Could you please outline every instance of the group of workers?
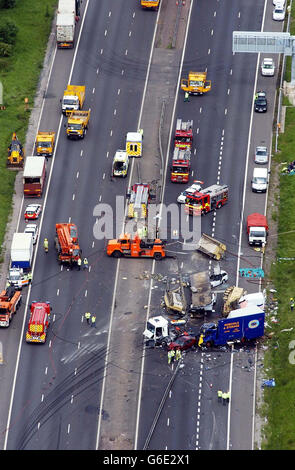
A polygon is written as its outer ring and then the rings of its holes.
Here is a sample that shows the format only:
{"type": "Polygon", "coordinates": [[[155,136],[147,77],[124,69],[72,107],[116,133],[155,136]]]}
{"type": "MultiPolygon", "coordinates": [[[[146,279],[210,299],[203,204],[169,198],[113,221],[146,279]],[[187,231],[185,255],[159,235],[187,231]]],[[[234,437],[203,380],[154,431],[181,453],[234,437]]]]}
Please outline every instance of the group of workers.
{"type": "Polygon", "coordinates": [[[230,396],[230,392],[224,392],[220,390],[218,390],[217,394],[218,400],[219,403],[223,402],[223,405],[226,405],[226,403],[229,403],[230,396]]]}
{"type": "Polygon", "coordinates": [[[176,350],[172,349],[168,351],[168,364],[173,363],[175,359],[177,361],[181,359],[182,355],[181,351],[178,347],[176,350]]]}
{"type": "Polygon", "coordinates": [[[86,321],[87,319],[87,324],[91,324],[91,327],[96,327],[96,317],[95,315],[91,315],[91,313],[90,312],[86,312],[85,315],[86,321]]]}

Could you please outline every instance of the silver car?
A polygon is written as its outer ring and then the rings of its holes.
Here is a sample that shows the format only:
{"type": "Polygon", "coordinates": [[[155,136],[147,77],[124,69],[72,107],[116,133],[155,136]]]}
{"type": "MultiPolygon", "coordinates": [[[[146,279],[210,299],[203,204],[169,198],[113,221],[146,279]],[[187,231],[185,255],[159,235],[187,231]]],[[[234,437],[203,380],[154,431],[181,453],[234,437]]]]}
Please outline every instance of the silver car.
{"type": "Polygon", "coordinates": [[[263,146],[257,146],[255,150],[255,155],[254,159],[255,163],[260,164],[264,164],[268,163],[268,151],[267,147],[263,146]]]}
{"type": "Polygon", "coordinates": [[[264,58],[262,63],[261,66],[261,72],[262,76],[274,76],[275,72],[275,67],[274,60],[271,58],[264,58]]]}

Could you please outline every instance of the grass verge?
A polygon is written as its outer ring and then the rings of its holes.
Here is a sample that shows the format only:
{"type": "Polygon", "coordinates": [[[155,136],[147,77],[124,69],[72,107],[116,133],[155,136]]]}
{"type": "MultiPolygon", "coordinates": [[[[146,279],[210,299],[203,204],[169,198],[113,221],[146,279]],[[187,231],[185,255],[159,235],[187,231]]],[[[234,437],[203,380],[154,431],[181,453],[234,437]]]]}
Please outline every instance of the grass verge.
{"type": "MultiPolygon", "coordinates": [[[[270,270],[269,278],[277,291],[276,296],[278,303],[278,312],[276,316],[268,315],[268,332],[273,335],[267,342],[268,348],[264,356],[264,372],[267,378],[275,377],[276,387],[264,390],[264,404],[262,410],[263,415],[267,418],[267,423],[264,427],[264,440],[261,448],[268,450],[295,450],[295,444],[295,327],[295,310],[291,311],[290,306],[290,298],[295,297],[295,176],[281,174],[284,163],[295,160],[295,108],[290,106],[289,102],[285,96],[283,105],[288,105],[286,110],[285,131],[279,136],[278,147],[278,152],[273,158],[272,171],[279,171],[279,197],[275,214],[278,233],[276,259],[270,270]],[[281,258],[294,258],[294,260],[287,260],[281,258]],[[274,317],[277,323],[271,322],[274,317]]],[[[290,29],[291,35],[295,34],[295,4],[293,0],[291,25],[290,29]]],[[[285,80],[290,82],[291,72],[291,59],[287,58],[285,80]]]]}
{"type": "Polygon", "coordinates": [[[20,140],[24,144],[30,113],[30,107],[32,107],[47,44],[57,0],[22,0],[17,2],[16,7],[12,9],[1,10],[1,17],[14,22],[18,28],[17,40],[11,57],[5,58],[0,58],[0,77],[3,87],[3,103],[6,109],[0,111],[0,255],[1,253],[7,223],[12,210],[12,201],[16,171],[6,170],[7,148],[11,140],[12,134],[15,130],[20,140]],[[26,96],[29,100],[28,110],[26,110],[24,100],[26,96]]]}

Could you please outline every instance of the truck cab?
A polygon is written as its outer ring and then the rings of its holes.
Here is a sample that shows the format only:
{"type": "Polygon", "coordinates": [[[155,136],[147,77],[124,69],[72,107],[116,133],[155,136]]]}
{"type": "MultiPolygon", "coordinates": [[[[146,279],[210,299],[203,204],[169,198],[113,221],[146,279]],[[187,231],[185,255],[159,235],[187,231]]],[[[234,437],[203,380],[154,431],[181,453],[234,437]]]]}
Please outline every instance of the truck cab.
{"type": "Polygon", "coordinates": [[[169,332],[168,321],[164,317],[160,316],[156,316],[149,319],[146,324],[146,328],[143,334],[145,342],[150,345],[150,344],[157,345],[166,344],[165,339],[169,338],[169,332]]]}
{"type": "Polygon", "coordinates": [[[193,95],[200,95],[209,92],[211,89],[211,81],[207,81],[207,73],[205,72],[194,72],[190,71],[187,79],[181,79],[181,88],[183,91],[193,95]]]}

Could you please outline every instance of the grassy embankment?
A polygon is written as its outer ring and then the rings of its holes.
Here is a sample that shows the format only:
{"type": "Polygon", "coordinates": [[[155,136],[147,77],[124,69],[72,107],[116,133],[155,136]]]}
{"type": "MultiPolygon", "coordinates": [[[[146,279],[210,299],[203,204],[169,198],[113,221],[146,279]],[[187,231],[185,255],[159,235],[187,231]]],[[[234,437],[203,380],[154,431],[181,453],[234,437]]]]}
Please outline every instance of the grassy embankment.
{"type": "MultiPolygon", "coordinates": [[[[269,277],[277,291],[276,295],[279,307],[277,317],[278,323],[272,323],[268,318],[270,329],[275,334],[268,342],[268,349],[265,354],[264,367],[268,378],[275,377],[276,387],[265,390],[264,394],[265,402],[263,411],[268,420],[264,430],[266,439],[263,445],[263,449],[274,450],[295,450],[295,364],[291,363],[295,346],[291,343],[295,338],[295,311],[290,310],[290,297],[295,298],[295,175],[291,176],[280,175],[279,186],[274,188],[276,201],[271,220],[278,222],[278,237],[276,262],[272,266],[269,277]],[[284,260],[278,261],[279,258],[294,258],[294,260],[284,260]],[[290,331],[281,331],[286,329],[293,329],[290,331]]],[[[272,172],[277,170],[281,175],[282,163],[295,160],[295,107],[289,106],[286,111],[285,132],[279,136],[278,151],[273,158],[272,172]]],[[[291,30],[291,34],[295,35],[295,6],[293,1],[291,30]]],[[[290,82],[291,61],[288,57],[285,79],[290,82]]],[[[291,105],[285,97],[284,105],[291,105]]]]}
{"type": "Polygon", "coordinates": [[[12,132],[16,131],[18,137],[24,145],[24,141],[30,115],[30,107],[32,107],[50,31],[55,6],[57,5],[57,0],[22,0],[17,2],[16,7],[12,9],[1,9],[1,18],[13,21],[18,29],[16,42],[13,48],[13,53],[10,57],[0,58],[0,79],[3,85],[3,103],[7,109],[0,111],[0,248],[0,262],[3,242],[7,223],[12,212],[12,201],[16,172],[6,169],[7,148],[11,140],[12,132]],[[29,99],[28,110],[25,110],[25,96],[29,99]]]}

